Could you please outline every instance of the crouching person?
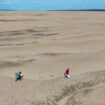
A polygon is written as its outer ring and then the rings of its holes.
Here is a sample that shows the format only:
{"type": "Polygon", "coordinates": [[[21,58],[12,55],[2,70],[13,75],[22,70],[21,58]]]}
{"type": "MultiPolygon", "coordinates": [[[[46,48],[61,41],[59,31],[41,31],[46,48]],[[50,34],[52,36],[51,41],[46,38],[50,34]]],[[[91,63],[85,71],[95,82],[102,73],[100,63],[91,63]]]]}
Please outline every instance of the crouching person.
{"type": "Polygon", "coordinates": [[[21,80],[22,80],[24,76],[23,76],[21,72],[16,72],[15,77],[16,77],[16,81],[21,80]]]}
{"type": "Polygon", "coordinates": [[[70,71],[69,68],[67,68],[64,74],[64,75],[66,78],[70,78],[69,71],[70,71]]]}

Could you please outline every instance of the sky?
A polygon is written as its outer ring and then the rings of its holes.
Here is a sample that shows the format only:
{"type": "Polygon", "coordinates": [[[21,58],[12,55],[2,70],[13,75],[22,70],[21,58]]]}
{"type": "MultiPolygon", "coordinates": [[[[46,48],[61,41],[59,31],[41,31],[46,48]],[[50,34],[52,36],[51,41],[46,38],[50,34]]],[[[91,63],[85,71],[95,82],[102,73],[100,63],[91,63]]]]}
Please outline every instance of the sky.
{"type": "Polygon", "coordinates": [[[0,0],[0,9],[4,9],[17,10],[60,10],[75,9],[105,9],[105,0],[0,0]]]}

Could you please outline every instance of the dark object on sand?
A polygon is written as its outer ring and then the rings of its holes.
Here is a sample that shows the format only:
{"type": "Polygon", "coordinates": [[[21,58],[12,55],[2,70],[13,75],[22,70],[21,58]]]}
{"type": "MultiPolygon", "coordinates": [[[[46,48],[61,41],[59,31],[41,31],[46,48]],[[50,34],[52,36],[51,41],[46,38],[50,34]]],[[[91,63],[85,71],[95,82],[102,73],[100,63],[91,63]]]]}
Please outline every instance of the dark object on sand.
{"type": "Polygon", "coordinates": [[[16,75],[16,81],[21,80],[22,80],[24,76],[20,74],[23,74],[20,72],[16,72],[15,77],[16,75]]]}
{"type": "Polygon", "coordinates": [[[70,78],[69,71],[70,71],[69,68],[67,68],[64,74],[64,75],[66,78],[70,78]]]}

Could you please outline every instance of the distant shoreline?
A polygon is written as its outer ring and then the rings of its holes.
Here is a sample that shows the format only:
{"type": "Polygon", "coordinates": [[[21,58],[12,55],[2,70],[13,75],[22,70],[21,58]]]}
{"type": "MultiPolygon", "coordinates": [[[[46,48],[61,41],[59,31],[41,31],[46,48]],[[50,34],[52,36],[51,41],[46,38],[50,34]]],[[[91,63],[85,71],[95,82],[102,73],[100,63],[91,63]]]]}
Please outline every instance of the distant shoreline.
{"type": "Polygon", "coordinates": [[[66,10],[68,9],[62,10],[16,10],[4,9],[0,9],[0,11],[105,11],[105,9],[79,9],[81,10],[77,9],[78,10],[74,9],[72,9],[68,10],[70,9],[66,10]]]}

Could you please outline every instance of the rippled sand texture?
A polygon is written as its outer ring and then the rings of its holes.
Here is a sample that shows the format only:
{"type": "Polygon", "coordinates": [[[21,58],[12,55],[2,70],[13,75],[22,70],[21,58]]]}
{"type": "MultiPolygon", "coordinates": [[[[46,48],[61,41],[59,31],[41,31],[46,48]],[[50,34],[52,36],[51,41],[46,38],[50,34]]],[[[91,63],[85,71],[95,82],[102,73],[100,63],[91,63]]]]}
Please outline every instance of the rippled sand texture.
{"type": "Polygon", "coordinates": [[[0,105],[104,105],[105,103],[105,43],[105,12],[61,12],[52,12],[0,12],[0,105]],[[23,81],[15,82],[15,71],[22,71],[24,77],[23,81]],[[70,79],[66,79],[62,76],[66,67],[70,67],[70,72],[72,76],[70,79]]]}

